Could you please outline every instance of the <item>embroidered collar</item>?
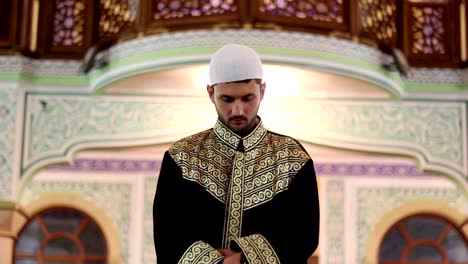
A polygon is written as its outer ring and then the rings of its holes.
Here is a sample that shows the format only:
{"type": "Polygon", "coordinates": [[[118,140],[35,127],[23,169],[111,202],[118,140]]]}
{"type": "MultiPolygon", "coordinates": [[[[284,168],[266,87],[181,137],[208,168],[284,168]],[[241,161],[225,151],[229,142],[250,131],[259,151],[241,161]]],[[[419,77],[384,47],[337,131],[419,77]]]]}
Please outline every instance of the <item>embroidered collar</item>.
{"type": "Polygon", "coordinates": [[[246,136],[242,138],[238,135],[232,131],[223,124],[218,119],[215,125],[213,130],[217,137],[221,139],[225,143],[231,147],[235,149],[238,147],[240,141],[242,141],[245,151],[248,151],[255,147],[259,143],[260,143],[263,138],[266,134],[267,130],[264,128],[261,118],[255,129],[251,133],[246,136]]]}

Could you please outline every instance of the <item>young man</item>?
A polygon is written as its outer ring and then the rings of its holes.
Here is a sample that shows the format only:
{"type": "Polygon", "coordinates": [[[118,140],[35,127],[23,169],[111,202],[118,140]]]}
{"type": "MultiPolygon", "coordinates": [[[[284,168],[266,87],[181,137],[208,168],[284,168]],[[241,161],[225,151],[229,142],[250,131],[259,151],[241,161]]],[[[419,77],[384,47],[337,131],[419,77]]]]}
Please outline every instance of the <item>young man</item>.
{"type": "Polygon", "coordinates": [[[158,264],[191,263],[252,263],[270,264],[275,263],[298,264],[305,263],[318,245],[319,229],[319,207],[316,178],[312,160],[301,145],[295,139],[267,131],[257,113],[265,92],[266,83],[262,83],[263,72],[261,60],[254,50],[242,45],[228,44],[219,49],[210,59],[210,85],[207,86],[207,92],[218,113],[218,120],[213,128],[185,138],[173,144],[164,156],[153,207],[154,237],[158,264]]]}

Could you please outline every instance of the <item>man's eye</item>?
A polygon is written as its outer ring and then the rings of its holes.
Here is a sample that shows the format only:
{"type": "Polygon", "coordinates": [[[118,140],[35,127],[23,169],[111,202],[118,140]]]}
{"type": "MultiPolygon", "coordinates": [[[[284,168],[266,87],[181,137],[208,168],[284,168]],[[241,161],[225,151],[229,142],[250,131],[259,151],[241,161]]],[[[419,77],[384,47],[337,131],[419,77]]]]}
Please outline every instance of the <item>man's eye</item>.
{"type": "Polygon", "coordinates": [[[242,98],[243,100],[243,101],[247,102],[253,99],[255,97],[252,95],[250,95],[242,98]]]}
{"type": "Polygon", "coordinates": [[[221,100],[225,102],[233,102],[233,98],[229,97],[221,97],[221,100]]]}

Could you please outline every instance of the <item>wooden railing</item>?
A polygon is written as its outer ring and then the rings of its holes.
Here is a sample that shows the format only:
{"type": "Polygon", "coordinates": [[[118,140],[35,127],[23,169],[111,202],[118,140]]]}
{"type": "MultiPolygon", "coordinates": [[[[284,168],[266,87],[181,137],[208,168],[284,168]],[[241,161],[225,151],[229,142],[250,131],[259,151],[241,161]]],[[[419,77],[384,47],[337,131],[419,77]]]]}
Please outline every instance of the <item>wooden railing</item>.
{"type": "Polygon", "coordinates": [[[88,47],[107,39],[126,39],[163,32],[215,28],[247,28],[298,31],[330,35],[364,43],[387,51],[393,47],[401,49],[412,66],[465,68],[467,44],[461,37],[466,35],[466,25],[462,26],[462,21],[466,21],[467,12],[464,0],[301,0],[293,1],[279,0],[98,0],[3,0],[0,9],[0,53],[19,53],[32,57],[81,59],[88,47]]]}

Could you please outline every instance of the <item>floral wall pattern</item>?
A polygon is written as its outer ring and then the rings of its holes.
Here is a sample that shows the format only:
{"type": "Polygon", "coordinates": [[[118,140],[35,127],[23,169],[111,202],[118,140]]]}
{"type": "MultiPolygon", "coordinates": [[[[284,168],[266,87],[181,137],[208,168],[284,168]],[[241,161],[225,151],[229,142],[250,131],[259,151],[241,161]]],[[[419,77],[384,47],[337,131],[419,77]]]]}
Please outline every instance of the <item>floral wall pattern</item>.
{"type": "Polygon", "coordinates": [[[12,195],[12,185],[14,154],[16,127],[16,103],[17,89],[9,85],[4,85],[0,83],[0,184],[0,200],[10,200],[12,195]]]}
{"type": "MultiPolygon", "coordinates": [[[[466,139],[467,129],[463,124],[466,120],[465,104],[459,103],[383,102],[325,101],[295,100],[295,108],[291,109],[290,102],[273,102],[269,112],[261,115],[269,129],[281,133],[289,134],[302,140],[308,141],[316,137],[359,145],[393,149],[396,151],[413,153],[422,159],[449,167],[466,177],[466,139]],[[284,122],[297,125],[286,128],[274,120],[278,116],[286,116],[284,122]]],[[[65,155],[66,150],[74,145],[89,141],[98,141],[118,142],[135,140],[144,137],[167,137],[178,131],[186,131],[187,120],[191,120],[190,124],[199,126],[190,129],[195,132],[211,127],[215,119],[206,119],[214,115],[210,105],[204,100],[186,98],[174,101],[166,100],[143,100],[139,98],[125,97],[125,99],[108,96],[75,96],[71,99],[64,96],[36,96],[30,95],[27,102],[25,142],[23,153],[24,162],[22,169],[26,169],[38,160],[65,155]]]]}
{"type": "Polygon", "coordinates": [[[141,263],[147,264],[156,263],[156,257],[154,245],[153,228],[153,203],[156,187],[157,181],[156,177],[151,176],[145,178],[144,189],[144,200],[145,198],[143,217],[143,227],[146,231],[143,235],[143,239],[142,258],[141,263]]]}

